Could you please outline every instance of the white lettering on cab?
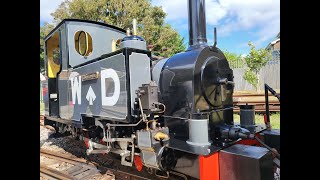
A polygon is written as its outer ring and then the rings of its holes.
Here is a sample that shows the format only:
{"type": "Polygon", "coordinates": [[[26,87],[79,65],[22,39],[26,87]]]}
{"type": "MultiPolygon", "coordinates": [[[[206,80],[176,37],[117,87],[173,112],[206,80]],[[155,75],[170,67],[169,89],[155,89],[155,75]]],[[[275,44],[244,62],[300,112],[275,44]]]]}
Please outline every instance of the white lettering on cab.
{"type": "Polygon", "coordinates": [[[106,69],[101,71],[101,90],[102,106],[114,106],[117,102],[119,98],[120,94],[120,81],[118,76],[115,70],[111,69],[106,69]],[[112,96],[106,96],[106,88],[105,79],[108,79],[106,78],[111,78],[114,82],[114,91],[112,96]]]}
{"type": "Polygon", "coordinates": [[[77,76],[80,75],[76,72],[72,72],[69,77],[69,78],[71,81],[72,98],[72,102],[74,105],[76,101],[76,97],[78,100],[78,105],[82,104],[81,103],[81,76],[77,76]]]}

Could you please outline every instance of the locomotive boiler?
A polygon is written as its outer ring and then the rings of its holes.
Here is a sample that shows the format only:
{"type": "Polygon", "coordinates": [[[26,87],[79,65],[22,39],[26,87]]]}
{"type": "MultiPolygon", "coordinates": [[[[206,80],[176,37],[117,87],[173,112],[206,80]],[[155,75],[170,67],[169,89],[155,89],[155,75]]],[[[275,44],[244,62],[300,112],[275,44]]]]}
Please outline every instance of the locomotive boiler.
{"type": "Polygon", "coordinates": [[[215,31],[215,42],[212,46],[207,43],[206,35],[205,0],[188,0],[189,34],[189,45],[188,50],[151,64],[152,53],[146,49],[146,40],[137,35],[136,24],[134,19],[132,32],[103,23],[83,20],[65,19],[45,37],[45,44],[46,74],[48,78],[48,91],[45,106],[45,124],[55,127],[57,132],[62,133],[68,132],[84,141],[87,146],[87,154],[117,154],[123,166],[135,167],[139,171],[146,169],[161,177],[170,178],[170,172],[177,172],[198,179],[273,179],[273,160],[272,153],[266,148],[241,144],[244,139],[254,139],[258,132],[250,131],[233,123],[233,102],[232,98],[234,86],[233,73],[224,54],[217,46],[216,35],[215,31]],[[255,173],[249,170],[255,168],[255,173]]]}

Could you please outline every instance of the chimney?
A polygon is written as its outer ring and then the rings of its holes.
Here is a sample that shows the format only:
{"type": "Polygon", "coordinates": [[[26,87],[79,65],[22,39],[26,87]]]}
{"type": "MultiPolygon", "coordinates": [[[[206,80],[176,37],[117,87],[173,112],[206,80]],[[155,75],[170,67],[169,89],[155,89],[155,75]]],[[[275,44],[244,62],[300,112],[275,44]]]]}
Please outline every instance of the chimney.
{"type": "Polygon", "coordinates": [[[206,46],[207,45],[206,32],[206,27],[205,8],[205,0],[188,0],[188,18],[189,38],[189,49],[192,47],[196,47],[202,45],[206,46]]]}

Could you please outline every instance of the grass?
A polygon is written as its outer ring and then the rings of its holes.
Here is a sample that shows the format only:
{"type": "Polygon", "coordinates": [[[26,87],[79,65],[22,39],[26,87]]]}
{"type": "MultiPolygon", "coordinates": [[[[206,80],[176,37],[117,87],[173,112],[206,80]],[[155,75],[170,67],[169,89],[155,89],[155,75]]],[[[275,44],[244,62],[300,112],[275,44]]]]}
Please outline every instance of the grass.
{"type": "Polygon", "coordinates": [[[45,108],[45,107],[44,103],[40,103],[40,115],[44,114],[45,108]]]}
{"type": "MultiPolygon", "coordinates": [[[[270,115],[270,119],[271,127],[274,129],[280,129],[280,113],[273,113],[270,115]]],[[[264,118],[262,114],[255,114],[255,123],[258,124],[264,124],[264,118]]],[[[240,115],[238,114],[234,114],[234,122],[239,123],[240,123],[240,115]]]]}

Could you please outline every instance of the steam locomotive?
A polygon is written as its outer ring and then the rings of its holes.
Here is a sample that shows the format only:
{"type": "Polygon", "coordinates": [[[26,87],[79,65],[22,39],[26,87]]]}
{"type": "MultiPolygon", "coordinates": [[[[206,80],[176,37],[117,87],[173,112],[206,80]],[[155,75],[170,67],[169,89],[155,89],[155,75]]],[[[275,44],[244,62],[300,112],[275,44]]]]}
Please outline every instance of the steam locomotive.
{"type": "MultiPolygon", "coordinates": [[[[138,172],[144,168],[152,171],[159,176],[169,178],[172,171],[197,179],[273,179],[274,158],[269,146],[278,147],[273,139],[278,139],[280,135],[274,135],[271,130],[257,131],[254,126],[235,125],[233,121],[233,73],[224,54],[216,45],[216,32],[214,45],[208,45],[206,37],[205,0],[188,0],[189,34],[189,46],[186,51],[153,63],[151,52],[147,50],[146,41],[141,37],[137,35],[136,23],[134,19],[132,32],[110,25],[98,22],[74,19],[65,19],[45,37],[45,45],[46,75],[48,79],[48,92],[45,99],[45,124],[55,127],[57,132],[61,133],[68,132],[84,141],[88,147],[87,154],[117,154],[123,166],[135,167],[138,172]],[[257,137],[263,137],[264,141],[256,142],[257,137]],[[269,149],[257,145],[266,145],[269,149]]],[[[252,111],[244,108],[241,122],[252,120],[252,111]]]]}

